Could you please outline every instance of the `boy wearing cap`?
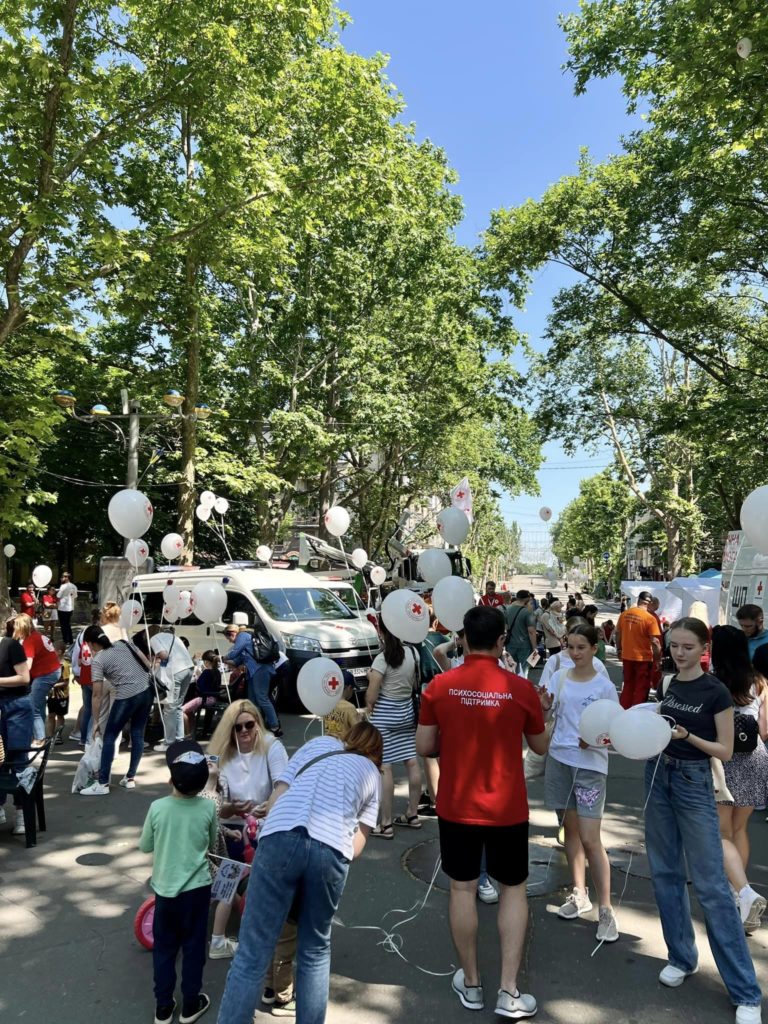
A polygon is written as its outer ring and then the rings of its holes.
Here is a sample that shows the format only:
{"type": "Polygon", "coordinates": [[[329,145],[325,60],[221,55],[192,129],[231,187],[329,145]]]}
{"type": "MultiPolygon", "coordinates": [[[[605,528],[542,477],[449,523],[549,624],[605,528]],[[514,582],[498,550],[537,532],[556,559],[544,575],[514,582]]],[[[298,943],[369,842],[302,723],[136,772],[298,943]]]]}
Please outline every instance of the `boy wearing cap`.
{"type": "Polygon", "coordinates": [[[151,884],[156,896],[153,927],[154,937],[153,961],[156,1007],[155,1024],[168,1024],[175,1014],[176,960],[182,950],[182,1009],[179,1024],[191,1024],[202,1016],[210,1006],[210,998],[201,992],[211,894],[211,880],[207,859],[208,851],[215,848],[217,833],[216,807],[213,801],[196,798],[208,781],[208,765],[201,747],[192,740],[181,740],[172,744],[166,752],[166,760],[170,770],[172,794],[151,803],[144,825],[139,845],[140,851],[154,854],[151,884]]]}

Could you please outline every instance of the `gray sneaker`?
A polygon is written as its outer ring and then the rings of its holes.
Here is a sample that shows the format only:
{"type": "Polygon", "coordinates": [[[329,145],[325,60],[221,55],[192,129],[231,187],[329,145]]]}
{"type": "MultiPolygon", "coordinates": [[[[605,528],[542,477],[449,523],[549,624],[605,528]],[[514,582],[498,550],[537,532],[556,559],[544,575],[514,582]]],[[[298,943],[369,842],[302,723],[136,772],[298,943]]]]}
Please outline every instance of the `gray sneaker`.
{"type": "Polygon", "coordinates": [[[611,907],[601,907],[599,911],[599,918],[596,936],[598,941],[610,943],[618,940],[619,936],[617,921],[611,907]]]}
{"type": "Polygon", "coordinates": [[[455,973],[452,979],[452,989],[458,996],[463,1006],[469,1010],[478,1011],[482,1010],[484,1006],[483,990],[481,985],[475,986],[469,986],[465,982],[463,969],[459,968],[455,973]]]}
{"type": "Polygon", "coordinates": [[[514,994],[502,989],[498,993],[495,1011],[497,1015],[517,1020],[534,1016],[537,1011],[537,1001],[531,994],[524,994],[517,990],[514,994]]]}
{"type": "Polygon", "coordinates": [[[572,892],[567,898],[565,902],[558,910],[558,916],[565,919],[575,919],[582,915],[592,911],[592,904],[589,898],[588,890],[580,891],[574,887],[572,892]]]}

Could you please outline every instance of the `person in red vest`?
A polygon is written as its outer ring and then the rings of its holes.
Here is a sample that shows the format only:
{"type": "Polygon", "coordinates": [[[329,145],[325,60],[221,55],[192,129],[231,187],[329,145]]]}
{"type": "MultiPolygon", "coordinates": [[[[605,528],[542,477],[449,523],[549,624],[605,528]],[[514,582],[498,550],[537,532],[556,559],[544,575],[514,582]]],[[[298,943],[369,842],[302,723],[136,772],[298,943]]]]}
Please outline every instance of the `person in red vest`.
{"type": "Polygon", "coordinates": [[[497,608],[503,606],[504,602],[504,596],[496,593],[496,583],[490,580],[486,582],[485,593],[480,599],[479,606],[497,608]]]}

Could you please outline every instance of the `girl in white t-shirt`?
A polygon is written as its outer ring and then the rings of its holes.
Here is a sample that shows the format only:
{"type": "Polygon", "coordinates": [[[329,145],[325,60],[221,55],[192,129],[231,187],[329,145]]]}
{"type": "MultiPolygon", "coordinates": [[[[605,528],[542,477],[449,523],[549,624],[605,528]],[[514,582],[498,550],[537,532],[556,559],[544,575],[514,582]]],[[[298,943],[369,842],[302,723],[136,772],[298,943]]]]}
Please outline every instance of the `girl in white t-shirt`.
{"type": "Polygon", "coordinates": [[[610,898],[610,863],[601,839],[601,823],[605,800],[608,765],[608,750],[590,747],[580,738],[579,727],[581,716],[586,707],[600,699],[618,700],[616,687],[604,673],[594,671],[593,662],[598,642],[597,630],[591,625],[576,625],[569,628],[566,651],[574,666],[557,671],[546,685],[551,695],[553,726],[545,772],[545,801],[549,808],[564,812],[565,849],[574,884],[573,891],[558,912],[563,919],[575,919],[593,909],[586,884],[586,865],[587,859],[599,900],[598,941],[614,942],[620,937],[610,898]]]}

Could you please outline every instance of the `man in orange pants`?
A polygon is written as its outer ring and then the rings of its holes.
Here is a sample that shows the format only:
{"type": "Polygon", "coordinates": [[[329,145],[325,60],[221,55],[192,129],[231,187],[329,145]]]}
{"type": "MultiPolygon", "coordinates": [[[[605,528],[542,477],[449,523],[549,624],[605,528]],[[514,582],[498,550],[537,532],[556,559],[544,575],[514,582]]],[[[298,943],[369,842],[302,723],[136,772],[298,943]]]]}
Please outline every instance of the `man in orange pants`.
{"type": "Polygon", "coordinates": [[[638,595],[637,605],[626,610],[619,618],[616,629],[616,643],[617,657],[622,661],[623,673],[623,686],[620,696],[620,704],[626,709],[647,701],[654,677],[654,667],[659,667],[661,659],[661,632],[657,620],[648,609],[653,596],[645,590],[638,595]]]}

